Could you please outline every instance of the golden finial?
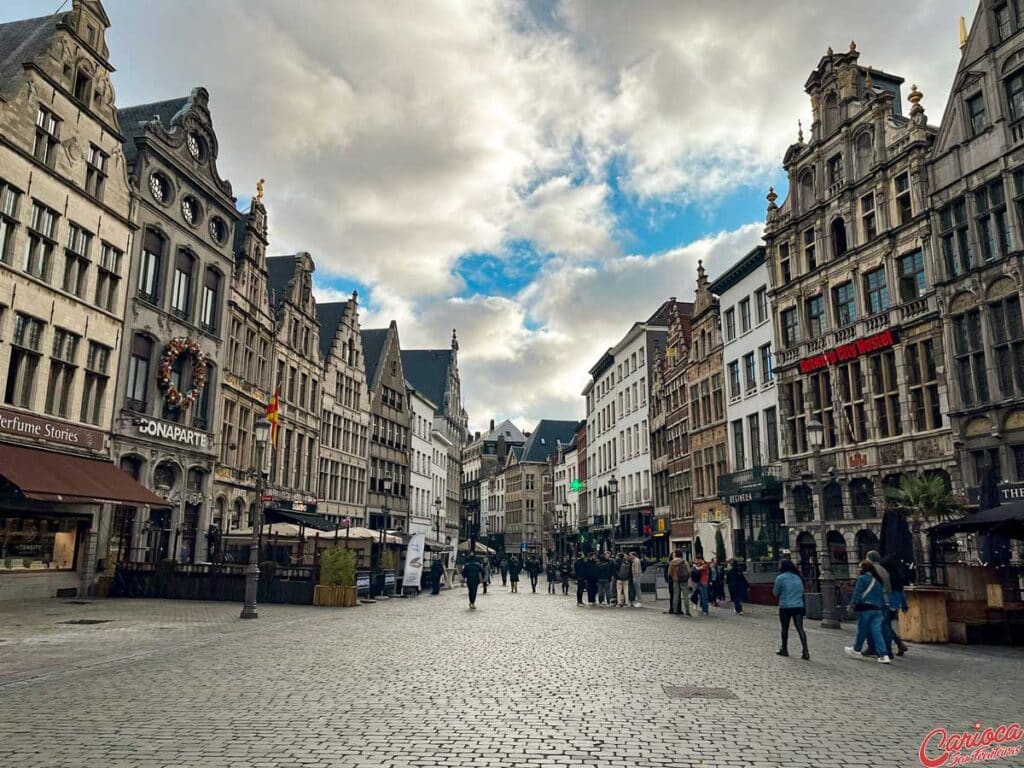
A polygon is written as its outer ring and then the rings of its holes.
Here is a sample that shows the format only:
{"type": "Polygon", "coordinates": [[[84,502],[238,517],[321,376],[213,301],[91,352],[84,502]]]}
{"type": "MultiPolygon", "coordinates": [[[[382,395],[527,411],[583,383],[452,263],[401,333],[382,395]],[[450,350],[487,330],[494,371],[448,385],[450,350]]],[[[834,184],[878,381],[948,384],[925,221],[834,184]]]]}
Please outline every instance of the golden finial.
{"type": "Polygon", "coordinates": [[[917,106],[923,97],[923,93],[918,90],[917,84],[912,84],[910,92],[908,96],[908,100],[912,105],[917,106]]]}
{"type": "Polygon", "coordinates": [[[872,66],[868,66],[865,78],[865,85],[866,89],[873,89],[872,66]]]}
{"type": "Polygon", "coordinates": [[[849,49],[850,52],[854,52],[857,50],[855,41],[851,40],[850,46],[849,49]]]}
{"type": "Polygon", "coordinates": [[[264,189],[265,179],[261,177],[258,181],[256,185],[256,191],[255,202],[262,202],[264,195],[264,189]]]}
{"type": "Polygon", "coordinates": [[[965,50],[967,43],[968,35],[965,18],[962,15],[959,19],[959,46],[961,51],[965,50]]]}

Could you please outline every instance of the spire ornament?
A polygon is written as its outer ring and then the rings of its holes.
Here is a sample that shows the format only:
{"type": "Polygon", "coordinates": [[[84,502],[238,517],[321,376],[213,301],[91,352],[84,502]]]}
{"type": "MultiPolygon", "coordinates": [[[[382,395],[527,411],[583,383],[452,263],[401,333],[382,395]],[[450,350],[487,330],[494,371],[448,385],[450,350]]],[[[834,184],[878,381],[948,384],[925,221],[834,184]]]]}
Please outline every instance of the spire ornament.
{"type": "Polygon", "coordinates": [[[851,39],[849,50],[851,52],[855,52],[857,51],[856,42],[852,40],[851,39]]]}
{"type": "Polygon", "coordinates": [[[966,25],[965,17],[961,16],[959,19],[959,47],[961,51],[964,51],[967,45],[968,39],[968,33],[966,25]]]}
{"type": "Polygon", "coordinates": [[[804,142],[804,137],[802,129],[802,121],[798,118],[798,143],[803,144],[804,142]]]}
{"type": "Polygon", "coordinates": [[[911,104],[910,113],[911,122],[917,126],[925,126],[927,121],[924,108],[920,103],[923,97],[923,93],[918,88],[916,84],[912,84],[908,99],[911,104]]]}
{"type": "Polygon", "coordinates": [[[256,185],[256,190],[255,201],[262,203],[264,195],[264,189],[265,179],[260,177],[256,185]]]}

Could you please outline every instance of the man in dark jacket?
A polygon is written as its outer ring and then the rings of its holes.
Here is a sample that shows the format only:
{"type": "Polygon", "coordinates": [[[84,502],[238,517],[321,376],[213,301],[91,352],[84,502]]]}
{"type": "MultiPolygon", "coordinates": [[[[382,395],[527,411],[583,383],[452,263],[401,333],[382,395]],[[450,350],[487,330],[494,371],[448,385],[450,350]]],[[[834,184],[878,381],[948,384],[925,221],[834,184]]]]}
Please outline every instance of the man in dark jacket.
{"type": "Polygon", "coordinates": [[[511,585],[510,593],[517,593],[518,582],[521,569],[520,561],[514,557],[510,557],[508,563],[508,573],[511,585]]]}
{"type": "Polygon", "coordinates": [[[733,559],[725,576],[725,580],[729,590],[729,594],[734,606],[735,613],[738,615],[743,615],[743,604],[747,599],[749,588],[749,584],[736,559],[733,559]]]}
{"type": "Polygon", "coordinates": [[[483,568],[474,555],[471,554],[464,566],[462,571],[462,575],[468,588],[470,609],[475,609],[475,602],[480,582],[483,576],[483,568]]]}
{"type": "Polygon", "coordinates": [[[586,560],[586,571],[587,585],[588,607],[595,607],[598,586],[597,581],[597,571],[598,565],[595,553],[592,552],[586,560]]]}
{"type": "Polygon", "coordinates": [[[536,558],[531,556],[527,561],[526,565],[526,569],[530,578],[531,587],[534,594],[536,592],[539,574],[541,573],[542,569],[541,563],[536,558]]]}
{"type": "Polygon", "coordinates": [[[440,591],[443,567],[439,556],[435,555],[430,571],[432,583],[432,594],[437,595],[440,591]]]}
{"type": "Polygon", "coordinates": [[[568,595],[569,591],[569,584],[573,571],[572,560],[567,556],[563,560],[560,565],[559,572],[562,585],[562,595],[568,595]]]}
{"type": "Polygon", "coordinates": [[[574,574],[577,585],[577,603],[578,607],[584,606],[583,599],[583,595],[587,585],[588,579],[588,571],[587,560],[581,551],[574,565],[574,574]]]}
{"type": "Polygon", "coordinates": [[[611,606],[611,596],[610,586],[613,570],[612,564],[607,553],[603,553],[596,564],[597,601],[599,605],[611,606]]]}
{"type": "Polygon", "coordinates": [[[502,586],[506,586],[508,573],[508,561],[503,558],[500,562],[500,573],[502,582],[502,586]]]}

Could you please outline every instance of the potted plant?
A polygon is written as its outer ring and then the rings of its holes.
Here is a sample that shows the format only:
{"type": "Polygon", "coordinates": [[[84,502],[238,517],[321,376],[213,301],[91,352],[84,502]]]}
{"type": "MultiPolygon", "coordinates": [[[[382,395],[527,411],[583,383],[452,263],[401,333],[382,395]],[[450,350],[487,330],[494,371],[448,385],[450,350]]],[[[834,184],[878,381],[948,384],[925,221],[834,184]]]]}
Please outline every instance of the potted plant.
{"type": "Polygon", "coordinates": [[[356,586],[356,561],[355,554],[352,550],[336,547],[324,551],[321,556],[320,567],[320,583],[314,587],[314,606],[331,606],[352,607],[358,604],[358,592],[356,586]]]}

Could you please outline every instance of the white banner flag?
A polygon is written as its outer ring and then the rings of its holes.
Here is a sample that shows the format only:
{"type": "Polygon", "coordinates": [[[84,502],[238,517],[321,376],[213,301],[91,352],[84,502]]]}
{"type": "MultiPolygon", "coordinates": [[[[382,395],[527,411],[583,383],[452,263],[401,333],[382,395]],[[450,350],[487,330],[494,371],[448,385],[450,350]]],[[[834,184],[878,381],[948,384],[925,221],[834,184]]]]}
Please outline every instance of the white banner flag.
{"type": "Polygon", "coordinates": [[[425,547],[425,533],[415,533],[408,542],[404,569],[403,588],[420,587],[425,547]]]}

